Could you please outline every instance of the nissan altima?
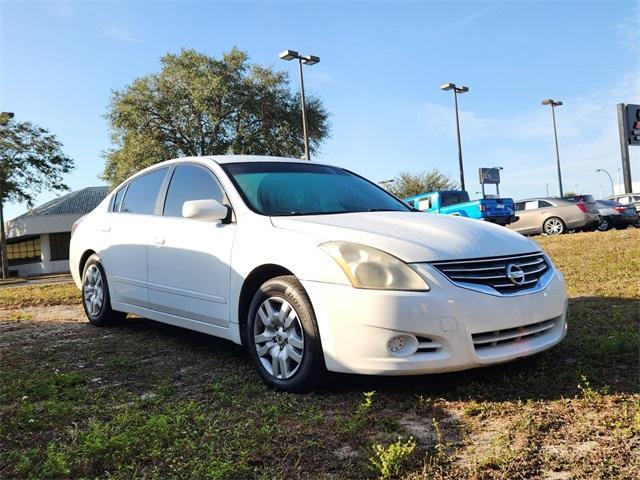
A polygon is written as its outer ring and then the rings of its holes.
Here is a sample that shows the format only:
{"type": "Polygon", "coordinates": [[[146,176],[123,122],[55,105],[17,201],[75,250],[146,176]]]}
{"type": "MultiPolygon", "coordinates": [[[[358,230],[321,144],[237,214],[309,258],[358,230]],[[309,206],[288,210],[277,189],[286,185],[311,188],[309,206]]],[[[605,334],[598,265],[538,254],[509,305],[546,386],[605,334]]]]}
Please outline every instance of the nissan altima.
{"type": "Polygon", "coordinates": [[[275,390],[300,391],[318,387],[326,371],[381,375],[401,375],[456,371],[510,361],[548,349],[562,340],[566,333],[567,298],[562,275],[536,243],[504,227],[459,217],[428,214],[413,209],[370,181],[343,168],[294,159],[250,156],[215,156],[176,159],[157,164],[139,172],[114,189],[98,207],[73,225],[69,264],[89,321],[98,327],[119,322],[129,313],[223,338],[245,346],[261,378],[275,390]]]}

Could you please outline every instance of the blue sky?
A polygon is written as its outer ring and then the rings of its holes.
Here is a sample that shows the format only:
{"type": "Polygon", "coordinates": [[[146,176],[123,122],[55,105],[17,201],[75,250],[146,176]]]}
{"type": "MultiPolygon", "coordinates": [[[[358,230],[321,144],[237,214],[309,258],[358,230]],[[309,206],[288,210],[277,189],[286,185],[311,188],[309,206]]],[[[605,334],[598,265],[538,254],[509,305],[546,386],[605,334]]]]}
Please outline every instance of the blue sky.
{"type": "MultiPolygon", "coordinates": [[[[389,179],[401,171],[418,172],[436,167],[458,178],[452,94],[440,91],[439,85],[448,81],[470,86],[470,92],[460,96],[462,138],[467,188],[472,195],[479,189],[476,170],[482,166],[504,166],[501,193],[517,198],[544,194],[546,183],[551,182],[551,194],[557,193],[551,114],[539,101],[550,96],[566,102],[557,112],[560,149],[565,190],[607,195],[611,189],[608,178],[594,169],[607,168],[615,179],[620,160],[615,104],[620,102],[640,103],[640,7],[639,1],[577,2],[355,2],[168,2],[164,1],[108,2],[56,2],[0,1],[0,109],[15,112],[17,120],[30,120],[52,130],[64,144],[64,151],[76,161],[77,168],[67,179],[73,189],[99,184],[104,161],[100,154],[110,146],[108,127],[103,117],[111,90],[122,88],[137,77],[158,70],[161,55],[188,47],[216,56],[234,46],[248,51],[251,61],[291,72],[292,88],[297,88],[295,63],[278,61],[278,52],[288,48],[321,56],[320,64],[304,69],[307,90],[321,96],[331,114],[332,134],[315,160],[342,165],[375,180],[389,179]]],[[[640,181],[640,147],[631,147],[632,177],[640,181]]],[[[8,204],[4,214],[9,219],[25,211],[25,205],[8,204]]],[[[55,194],[43,193],[38,200],[47,201],[55,194]]]]}

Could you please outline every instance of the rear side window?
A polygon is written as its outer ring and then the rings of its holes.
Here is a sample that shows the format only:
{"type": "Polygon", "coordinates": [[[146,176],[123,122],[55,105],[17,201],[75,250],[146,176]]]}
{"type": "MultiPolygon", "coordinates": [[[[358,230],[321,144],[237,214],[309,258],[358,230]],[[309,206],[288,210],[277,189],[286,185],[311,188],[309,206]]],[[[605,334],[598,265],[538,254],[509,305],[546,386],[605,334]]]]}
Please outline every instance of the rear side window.
{"type": "Polygon", "coordinates": [[[539,208],[553,207],[551,206],[553,206],[550,202],[542,200],[540,200],[539,203],[539,208]]]}
{"type": "Polygon", "coordinates": [[[469,197],[466,191],[462,191],[458,192],[441,192],[441,206],[447,206],[462,203],[469,202],[469,197]]]}
{"type": "Polygon", "coordinates": [[[119,210],[121,201],[123,196],[126,189],[126,185],[122,187],[121,187],[115,195],[112,203],[111,210],[111,211],[116,212],[120,211],[119,210]]]}
{"type": "Polygon", "coordinates": [[[189,165],[177,166],[174,172],[166,196],[163,215],[166,216],[181,217],[183,202],[194,200],[198,200],[213,199],[224,204],[224,194],[216,179],[206,170],[200,167],[189,165]]]}
{"type": "Polygon", "coordinates": [[[120,209],[121,212],[141,214],[153,214],[154,212],[157,196],[168,168],[163,168],[141,176],[130,182],[120,209]]]}

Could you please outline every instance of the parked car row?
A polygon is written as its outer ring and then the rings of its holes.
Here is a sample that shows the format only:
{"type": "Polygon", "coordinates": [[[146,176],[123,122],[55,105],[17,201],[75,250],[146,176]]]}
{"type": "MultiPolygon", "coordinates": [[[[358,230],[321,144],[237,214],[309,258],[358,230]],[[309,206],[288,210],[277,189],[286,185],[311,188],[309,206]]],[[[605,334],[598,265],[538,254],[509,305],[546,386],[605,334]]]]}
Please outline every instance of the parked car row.
{"type": "Polygon", "coordinates": [[[515,202],[509,198],[487,198],[470,201],[466,191],[441,191],[423,193],[403,199],[410,206],[425,212],[454,215],[477,219],[499,224],[524,235],[535,235],[540,234],[557,235],[572,231],[605,231],[612,228],[621,229],[634,225],[640,228],[640,222],[638,212],[640,208],[640,194],[630,194],[620,195],[612,199],[596,201],[592,195],[575,195],[560,197],[542,197],[519,200],[515,202]],[[625,203],[619,203],[615,198],[625,203]]]}

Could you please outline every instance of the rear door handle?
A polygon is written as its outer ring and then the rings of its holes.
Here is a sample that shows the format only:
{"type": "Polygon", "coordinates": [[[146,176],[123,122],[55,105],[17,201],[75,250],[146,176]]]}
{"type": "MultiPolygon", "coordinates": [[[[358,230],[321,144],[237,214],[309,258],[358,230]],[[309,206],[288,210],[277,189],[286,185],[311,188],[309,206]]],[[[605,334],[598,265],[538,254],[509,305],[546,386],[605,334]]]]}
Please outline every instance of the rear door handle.
{"type": "Polygon", "coordinates": [[[164,245],[165,241],[166,240],[157,236],[155,236],[152,238],[152,242],[155,244],[160,245],[164,245]]]}

